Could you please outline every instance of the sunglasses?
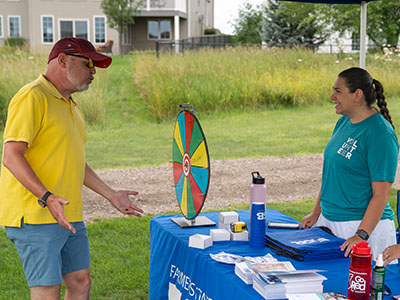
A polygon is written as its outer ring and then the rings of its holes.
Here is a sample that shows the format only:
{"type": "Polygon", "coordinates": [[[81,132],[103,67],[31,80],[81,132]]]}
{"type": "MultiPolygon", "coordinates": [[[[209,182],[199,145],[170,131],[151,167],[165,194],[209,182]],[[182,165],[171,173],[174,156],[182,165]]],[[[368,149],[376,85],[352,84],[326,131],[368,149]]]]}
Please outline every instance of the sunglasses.
{"type": "Polygon", "coordinates": [[[87,67],[90,68],[94,68],[95,66],[95,64],[91,58],[88,58],[80,55],[74,54],[65,53],[67,54],[65,55],[72,56],[82,58],[84,58],[88,60],[86,64],[87,67]]]}

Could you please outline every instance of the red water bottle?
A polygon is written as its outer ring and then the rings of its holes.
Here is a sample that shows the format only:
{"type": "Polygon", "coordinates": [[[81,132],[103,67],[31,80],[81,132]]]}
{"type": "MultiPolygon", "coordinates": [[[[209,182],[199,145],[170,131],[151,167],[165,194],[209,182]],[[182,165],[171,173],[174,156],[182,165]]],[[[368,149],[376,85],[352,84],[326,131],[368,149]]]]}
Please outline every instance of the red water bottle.
{"type": "Polygon", "coordinates": [[[371,249],[366,241],[362,241],[353,246],[352,251],[350,263],[349,275],[348,286],[348,298],[351,300],[369,300],[371,273],[372,258],[371,249]]]}

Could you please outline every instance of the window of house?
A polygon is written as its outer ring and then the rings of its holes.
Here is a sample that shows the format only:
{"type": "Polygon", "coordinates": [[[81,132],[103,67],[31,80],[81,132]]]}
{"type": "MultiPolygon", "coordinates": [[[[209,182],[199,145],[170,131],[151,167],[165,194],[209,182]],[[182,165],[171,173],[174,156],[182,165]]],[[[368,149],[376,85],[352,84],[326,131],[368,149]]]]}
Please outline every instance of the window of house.
{"type": "Polygon", "coordinates": [[[42,16],[41,20],[42,24],[42,43],[53,43],[54,41],[54,17],[52,16],[42,16]]]}
{"type": "Polygon", "coordinates": [[[127,29],[125,30],[124,31],[122,37],[122,44],[127,45],[131,45],[132,41],[131,42],[132,25],[128,25],[127,29]]]}
{"type": "Polygon", "coordinates": [[[81,38],[88,39],[88,22],[86,21],[75,21],[75,37],[81,38]]]}
{"type": "Polygon", "coordinates": [[[105,43],[106,41],[106,18],[103,16],[95,16],[94,19],[94,25],[95,43],[105,43]]]}
{"type": "Polygon", "coordinates": [[[60,21],[60,39],[68,37],[73,37],[73,21],[60,21]]]}
{"type": "Polygon", "coordinates": [[[9,37],[20,37],[21,35],[21,26],[20,24],[21,20],[20,16],[8,16],[9,32],[9,37]]]}
{"type": "Polygon", "coordinates": [[[148,39],[171,39],[171,21],[169,20],[149,20],[148,23],[148,39]]]}
{"type": "Polygon", "coordinates": [[[158,39],[158,21],[148,21],[148,39],[158,39]]]}
{"type": "Polygon", "coordinates": [[[59,21],[60,27],[59,25],[60,35],[60,40],[61,38],[70,37],[78,37],[90,40],[89,39],[88,21],[86,20],[61,20],[59,21]]]}
{"type": "Polygon", "coordinates": [[[160,23],[160,38],[163,39],[171,39],[171,21],[169,20],[161,20],[160,23]]]}
{"type": "Polygon", "coordinates": [[[3,38],[4,37],[3,28],[3,18],[0,14],[0,38],[3,38]]]}

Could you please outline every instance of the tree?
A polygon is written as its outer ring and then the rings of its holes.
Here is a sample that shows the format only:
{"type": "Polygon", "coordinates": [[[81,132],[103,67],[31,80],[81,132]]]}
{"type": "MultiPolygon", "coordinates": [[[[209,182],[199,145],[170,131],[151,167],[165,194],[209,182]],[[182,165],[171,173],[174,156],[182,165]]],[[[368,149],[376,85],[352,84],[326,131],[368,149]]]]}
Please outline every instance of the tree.
{"type": "MultiPolygon", "coordinates": [[[[367,23],[367,36],[377,45],[387,44],[392,45],[397,45],[399,40],[400,30],[400,0],[386,0],[382,1],[374,1],[368,3],[367,23]]],[[[326,23],[332,23],[331,32],[335,31],[343,35],[346,31],[355,34],[359,35],[360,29],[360,5],[318,5],[318,13],[320,21],[326,23]]]]}
{"type": "Polygon", "coordinates": [[[262,40],[269,45],[304,45],[317,46],[323,43],[328,37],[328,35],[325,24],[320,22],[316,15],[316,7],[314,4],[304,3],[287,3],[278,2],[275,0],[268,0],[264,6],[263,20],[261,26],[262,29],[261,34],[262,40]]]}
{"type": "Polygon", "coordinates": [[[234,33],[236,36],[237,42],[247,44],[261,44],[261,36],[260,38],[262,15],[262,11],[261,6],[256,6],[255,8],[248,2],[244,2],[243,6],[239,7],[239,13],[238,18],[234,21],[233,25],[234,29],[234,33]]]}
{"type": "Polygon", "coordinates": [[[144,4],[144,0],[102,0],[101,5],[103,11],[107,17],[109,26],[117,30],[119,34],[119,51],[122,58],[122,54],[123,55],[121,46],[122,44],[122,36],[123,32],[127,29],[129,25],[134,24],[134,20],[133,13],[140,13],[140,9],[144,4]]]}
{"type": "Polygon", "coordinates": [[[315,14],[315,5],[302,3],[282,3],[275,0],[268,0],[262,5],[258,5],[254,7],[246,1],[239,10],[239,15],[234,24],[234,30],[238,42],[243,43],[248,43],[259,44],[263,41],[270,45],[295,44],[300,44],[317,45],[321,44],[327,39],[327,35],[324,24],[320,23],[315,14]]]}

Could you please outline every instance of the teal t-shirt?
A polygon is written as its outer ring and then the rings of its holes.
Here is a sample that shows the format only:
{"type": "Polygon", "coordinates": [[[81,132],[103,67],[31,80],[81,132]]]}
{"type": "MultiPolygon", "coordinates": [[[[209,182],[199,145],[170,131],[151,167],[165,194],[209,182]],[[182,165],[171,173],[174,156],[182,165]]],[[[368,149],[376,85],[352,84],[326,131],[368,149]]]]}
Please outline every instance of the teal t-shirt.
{"type": "MultiPolygon", "coordinates": [[[[358,123],[352,124],[349,117],[343,116],[338,120],[332,136],[324,151],[324,156],[321,195],[321,209],[324,217],[332,221],[349,221],[362,219],[372,196],[372,183],[381,181],[394,182],[396,173],[399,149],[397,137],[391,125],[379,112],[358,123]]],[[[381,218],[393,220],[394,214],[388,203],[381,218]]]]}

